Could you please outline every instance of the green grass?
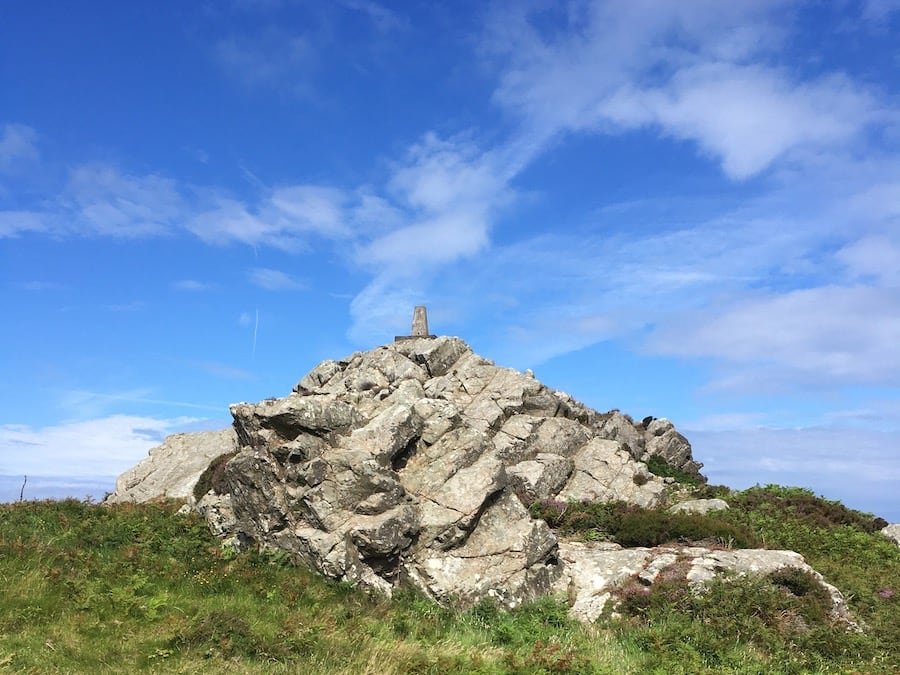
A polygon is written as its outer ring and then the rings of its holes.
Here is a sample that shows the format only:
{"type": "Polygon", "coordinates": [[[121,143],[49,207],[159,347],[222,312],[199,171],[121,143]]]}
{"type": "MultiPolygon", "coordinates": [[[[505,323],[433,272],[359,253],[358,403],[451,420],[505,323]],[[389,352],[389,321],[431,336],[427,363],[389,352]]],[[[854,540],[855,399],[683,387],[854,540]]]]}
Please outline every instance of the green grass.
{"type": "Polygon", "coordinates": [[[568,619],[563,605],[547,598],[507,613],[486,602],[466,611],[440,607],[407,588],[391,599],[374,597],[287,564],[283,555],[233,554],[222,550],[198,517],[175,515],[176,503],[105,507],[74,501],[0,504],[0,671],[38,673],[174,672],[178,673],[261,672],[348,673],[667,673],[896,672],[899,666],[900,549],[870,531],[864,516],[841,519],[834,504],[815,501],[784,488],[758,488],[729,496],[733,508],[717,521],[750,532],[771,547],[794,548],[850,596],[851,608],[866,626],[864,634],[850,634],[821,616],[821,601],[805,579],[788,575],[771,579],[721,580],[700,596],[676,584],[626,590],[621,617],[585,627],[568,619]]]}
{"type": "Polygon", "coordinates": [[[699,487],[705,482],[695,475],[686,472],[676,467],[671,465],[663,458],[659,456],[651,456],[646,463],[648,470],[655,475],[662,477],[671,477],[678,483],[690,486],[699,487]]]}
{"type": "Polygon", "coordinates": [[[174,515],[178,504],[118,505],[108,508],[71,500],[0,505],[0,670],[37,673],[74,672],[83,673],[128,672],[491,673],[615,672],[624,658],[622,646],[567,619],[563,606],[546,599],[507,614],[486,603],[465,612],[443,608],[410,591],[399,592],[393,600],[366,594],[288,564],[282,555],[224,553],[198,517],[174,515]]]}

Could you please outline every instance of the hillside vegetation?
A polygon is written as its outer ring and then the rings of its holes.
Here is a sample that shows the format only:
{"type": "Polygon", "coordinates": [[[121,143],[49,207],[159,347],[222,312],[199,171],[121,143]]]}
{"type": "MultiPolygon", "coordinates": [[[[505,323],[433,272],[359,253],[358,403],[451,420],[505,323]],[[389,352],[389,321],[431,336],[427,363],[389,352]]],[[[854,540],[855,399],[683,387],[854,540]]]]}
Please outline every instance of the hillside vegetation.
{"type": "Polygon", "coordinates": [[[678,584],[656,584],[652,591],[627,594],[618,615],[586,627],[567,619],[565,605],[546,599],[506,613],[485,602],[466,611],[439,607],[412,591],[403,591],[390,600],[324,580],[276,554],[236,554],[222,549],[198,517],[175,515],[178,503],[102,506],[73,500],[0,505],[0,669],[6,672],[112,672],[497,673],[713,673],[898,672],[900,664],[900,548],[873,532],[878,521],[798,489],[769,486],[728,494],[731,510],[707,518],[672,518],[662,513],[607,505],[534,505],[563,536],[628,540],[629,544],[703,538],[704,532],[721,543],[794,549],[845,593],[863,631],[857,634],[827,619],[822,600],[801,575],[784,574],[765,579],[725,579],[712,584],[700,595],[678,584]]]}

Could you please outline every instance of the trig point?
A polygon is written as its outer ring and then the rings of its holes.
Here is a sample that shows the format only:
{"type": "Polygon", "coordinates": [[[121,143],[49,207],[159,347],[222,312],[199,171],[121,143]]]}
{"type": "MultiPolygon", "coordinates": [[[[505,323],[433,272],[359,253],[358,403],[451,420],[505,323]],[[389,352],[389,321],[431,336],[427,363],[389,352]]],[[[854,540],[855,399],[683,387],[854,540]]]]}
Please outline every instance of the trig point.
{"type": "Polygon", "coordinates": [[[406,336],[396,336],[395,341],[420,338],[433,338],[437,336],[429,334],[427,315],[427,310],[425,306],[416,306],[414,309],[411,334],[406,336]]]}

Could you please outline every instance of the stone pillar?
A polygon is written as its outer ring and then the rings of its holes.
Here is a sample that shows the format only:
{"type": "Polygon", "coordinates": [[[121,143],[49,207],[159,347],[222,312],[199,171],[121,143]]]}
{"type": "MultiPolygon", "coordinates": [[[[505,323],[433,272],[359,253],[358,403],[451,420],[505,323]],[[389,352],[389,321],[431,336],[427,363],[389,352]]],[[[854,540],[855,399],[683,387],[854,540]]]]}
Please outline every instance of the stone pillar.
{"type": "Polygon", "coordinates": [[[427,311],[425,306],[416,306],[414,310],[411,335],[415,337],[425,337],[429,336],[429,333],[427,317],[427,311]]]}

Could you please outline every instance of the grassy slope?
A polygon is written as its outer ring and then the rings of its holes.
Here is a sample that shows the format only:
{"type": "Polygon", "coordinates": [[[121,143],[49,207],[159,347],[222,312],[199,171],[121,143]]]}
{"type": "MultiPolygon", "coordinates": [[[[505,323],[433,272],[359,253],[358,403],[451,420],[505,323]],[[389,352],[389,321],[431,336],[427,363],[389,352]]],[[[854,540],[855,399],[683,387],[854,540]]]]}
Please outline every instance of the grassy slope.
{"type": "Polygon", "coordinates": [[[322,579],[275,556],[224,554],[198,518],[173,515],[176,504],[104,507],[73,501],[0,504],[0,670],[19,672],[241,672],[370,673],[737,672],[895,672],[900,666],[900,549],[859,526],[817,521],[794,502],[791,490],[773,489],[732,494],[731,524],[752,529],[770,547],[794,548],[848,594],[855,612],[868,625],[865,635],[850,635],[835,626],[782,626],[793,611],[773,588],[750,580],[716,585],[701,598],[667,586],[628,605],[626,617],[585,627],[567,620],[563,606],[546,600],[507,614],[485,603],[465,612],[440,608],[411,592],[402,592],[391,602],[322,579]]]}

